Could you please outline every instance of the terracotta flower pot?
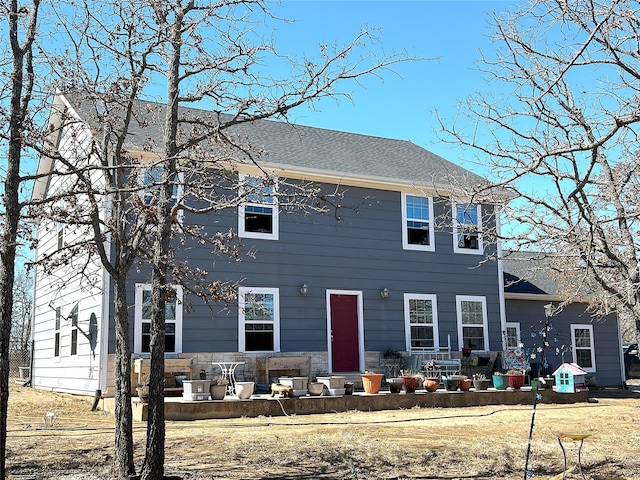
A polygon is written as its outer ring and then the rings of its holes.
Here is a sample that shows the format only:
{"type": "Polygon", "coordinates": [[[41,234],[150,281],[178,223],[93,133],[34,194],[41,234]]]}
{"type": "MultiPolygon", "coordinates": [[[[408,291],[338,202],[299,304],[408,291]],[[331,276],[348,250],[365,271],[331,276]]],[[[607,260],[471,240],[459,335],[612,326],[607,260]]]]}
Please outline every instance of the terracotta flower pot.
{"type": "Polygon", "coordinates": [[[461,381],[460,379],[460,383],[459,387],[461,391],[469,391],[472,383],[472,380],[470,379],[462,379],[461,381]]]}
{"type": "Polygon", "coordinates": [[[377,394],[381,387],[382,380],[383,374],[371,373],[366,373],[361,375],[362,379],[363,387],[365,393],[373,394],[377,394]]]}
{"type": "Polygon", "coordinates": [[[435,377],[428,377],[423,381],[423,385],[428,392],[434,392],[438,389],[440,385],[440,381],[439,378],[435,377]]]}

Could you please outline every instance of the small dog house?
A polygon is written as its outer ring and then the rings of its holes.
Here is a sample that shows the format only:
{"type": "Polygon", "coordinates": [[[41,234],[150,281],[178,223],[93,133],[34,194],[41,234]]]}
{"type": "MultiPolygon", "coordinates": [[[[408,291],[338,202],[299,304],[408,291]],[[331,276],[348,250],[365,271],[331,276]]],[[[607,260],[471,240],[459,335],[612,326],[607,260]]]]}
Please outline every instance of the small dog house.
{"type": "Polygon", "coordinates": [[[574,363],[564,363],[554,372],[555,382],[554,391],[561,393],[574,393],[587,390],[586,381],[586,372],[578,365],[574,363]]]}

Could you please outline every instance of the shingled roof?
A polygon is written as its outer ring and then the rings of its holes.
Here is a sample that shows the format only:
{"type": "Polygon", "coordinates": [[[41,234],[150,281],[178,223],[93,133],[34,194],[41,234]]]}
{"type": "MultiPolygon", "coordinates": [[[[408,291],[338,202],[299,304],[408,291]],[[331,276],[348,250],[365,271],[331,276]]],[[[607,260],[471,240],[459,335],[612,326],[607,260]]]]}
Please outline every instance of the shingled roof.
{"type": "MultiPolygon", "coordinates": [[[[260,120],[231,127],[229,131],[238,136],[247,139],[253,148],[260,147],[265,151],[259,159],[262,163],[290,170],[329,173],[338,178],[368,179],[386,183],[404,183],[445,187],[470,188],[482,184],[488,184],[487,180],[409,141],[378,137],[292,124],[270,120],[260,120]]],[[[149,138],[161,143],[165,105],[153,102],[139,101],[136,111],[137,123],[127,132],[130,140],[129,148],[140,148],[149,138]]],[[[97,129],[96,107],[88,102],[78,102],[71,98],[74,108],[81,118],[97,129]]],[[[181,108],[179,113],[182,118],[207,117],[212,118],[212,112],[189,108],[181,108]]]]}
{"type": "Polygon", "coordinates": [[[545,255],[534,252],[505,252],[503,259],[504,290],[506,294],[525,295],[549,295],[554,296],[558,295],[558,286],[556,281],[551,277],[549,267],[545,260],[545,255]]]}

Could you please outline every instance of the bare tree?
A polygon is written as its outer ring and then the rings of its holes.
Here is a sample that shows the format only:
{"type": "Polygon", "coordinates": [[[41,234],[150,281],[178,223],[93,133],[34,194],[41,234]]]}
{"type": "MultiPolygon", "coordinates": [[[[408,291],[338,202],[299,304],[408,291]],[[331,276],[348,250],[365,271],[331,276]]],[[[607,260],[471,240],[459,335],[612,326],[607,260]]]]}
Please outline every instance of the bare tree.
{"type": "MultiPolygon", "coordinates": [[[[259,168],[261,147],[252,144],[240,127],[266,119],[286,120],[289,109],[327,97],[349,96],[339,85],[366,75],[380,75],[398,62],[410,60],[405,53],[375,56],[369,48],[376,40],[375,31],[363,30],[346,46],[320,45],[318,55],[298,60],[280,54],[273,43],[254,34],[255,28],[270,16],[268,3],[258,0],[228,0],[199,3],[181,0],[144,2],[115,1],[99,6],[86,2],[81,9],[73,3],[61,11],[70,41],[59,53],[65,57],[61,78],[62,91],[73,91],[71,105],[60,105],[61,122],[52,129],[49,155],[58,166],[54,173],[68,178],[69,188],[54,197],[67,200],[62,208],[53,201],[45,205],[48,218],[81,227],[86,234],[45,258],[48,265],[62,265],[78,251],[88,250],[98,256],[113,281],[116,331],[116,407],[115,478],[127,478],[134,473],[130,394],[131,351],[126,293],[127,275],[132,266],[149,268],[151,279],[151,364],[149,412],[146,452],[141,474],[144,479],[162,478],[164,470],[164,400],[165,303],[173,294],[172,285],[180,284],[207,302],[234,300],[235,286],[208,279],[208,274],[176,263],[172,242],[176,237],[208,244],[218,253],[236,255],[234,232],[210,232],[201,224],[185,223],[183,214],[217,213],[239,205],[237,164],[250,163],[259,168]],[[281,79],[261,68],[270,62],[285,62],[289,67],[281,79]],[[142,100],[154,93],[158,84],[167,87],[163,105],[142,100]],[[129,142],[131,132],[144,139],[136,145],[129,142]]],[[[263,170],[262,185],[244,186],[244,195],[259,193],[264,186],[279,181],[279,208],[303,208],[324,212],[329,198],[319,198],[319,190],[303,182],[288,184],[263,170]]],[[[56,61],[56,52],[50,52],[51,61],[56,61]]]]}
{"type": "Polygon", "coordinates": [[[22,217],[24,205],[20,199],[21,176],[20,169],[25,146],[28,142],[32,109],[31,103],[35,77],[33,52],[40,1],[34,0],[30,4],[22,5],[16,0],[12,0],[0,6],[3,16],[9,21],[7,30],[9,51],[6,59],[2,61],[3,78],[2,99],[3,105],[0,122],[2,129],[0,134],[7,147],[7,168],[4,178],[2,205],[4,212],[1,228],[0,247],[0,478],[7,478],[5,469],[7,428],[7,413],[9,393],[9,343],[11,334],[14,297],[15,262],[19,236],[19,224],[22,217]]]}
{"type": "Polygon", "coordinates": [[[549,253],[547,260],[555,271],[568,301],[589,299],[596,315],[617,311],[635,319],[636,328],[640,327],[640,244],[638,240],[638,129],[640,125],[638,42],[640,23],[637,3],[629,1],[566,0],[548,1],[537,0],[517,10],[493,15],[493,38],[499,49],[494,58],[482,57],[480,67],[486,74],[493,91],[479,92],[461,103],[460,116],[453,122],[440,119],[446,140],[473,147],[480,163],[488,167],[499,184],[508,188],[515,197],[505,209],[504,241],[511,247],[549,253]]]}
{"type": "Polygon", "coordinates": [[[27,361],[30,360],[31,330],[31,321],[33,280],[29,270],[25,268],[17,272],[14,281],[14,294],[11,337],[10,341],[11,347],[10,355],[12,356],[16,365],[28,365],[27,361]]]}

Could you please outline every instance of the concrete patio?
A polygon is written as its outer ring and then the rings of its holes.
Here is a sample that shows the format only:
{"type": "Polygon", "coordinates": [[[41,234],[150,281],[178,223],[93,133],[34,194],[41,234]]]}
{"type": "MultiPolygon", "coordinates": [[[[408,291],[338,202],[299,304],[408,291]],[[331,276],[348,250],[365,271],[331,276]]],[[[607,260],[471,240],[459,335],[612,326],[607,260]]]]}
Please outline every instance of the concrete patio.
{"type": "MultiPolygon", "coordinates": [[[[420,389],[415,393],[392,394],[387,391],[376,394],[356,392],[352,395],[336,396],[305,396],[290,398],[281,398],[273,397],[269,394],[254,394],[249,400],[240,400],[234,396],[227,395],[224,400],[187,401],[180,397],[165,397],[165,416],[167,420],[181,421],[211,419],[222,419],[246,417],[318,414],[332,412],[341,412],[354,410],[369,411],[408,409],[415,407],[424,407],[447,408],[492,405],[507,405],[532,404],[534,393],[529,386],[516,390],[497,390],[493,388],[483,391],[447,391],[443,389],[430,393],[420,389]]],[[[539,403],[564,404],[588,401],[589,391],[570,394],[555,392],[548,389],[538,391],[542,396],[539,403]]],[[[146,421],[148,413],[148,404],[140,402],[134,397],[133,404],[134,421],[146,421]]],[[[104,398],[101,405],[104,410],[113,413],[114,409],[113,398],[104,398]]]]}

